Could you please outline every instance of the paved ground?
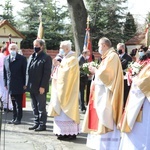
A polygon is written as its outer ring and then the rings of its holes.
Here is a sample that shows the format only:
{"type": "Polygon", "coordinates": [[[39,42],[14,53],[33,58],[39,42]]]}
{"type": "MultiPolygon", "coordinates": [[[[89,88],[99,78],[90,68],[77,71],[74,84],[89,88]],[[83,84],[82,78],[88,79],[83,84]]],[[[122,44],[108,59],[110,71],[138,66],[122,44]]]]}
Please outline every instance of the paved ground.
{"type": "MultiPolygon", "coordinates": [[[[52,131],[53,129],[53,119],[52,117],[48,117],[47,127],[47,131],[37,132],[33,131],[29,131],[28,129],[33,123],[33,118],[32,111],[31,107],[30,102],[27,102],[27,106],[24,110],[24,114],[21,125],[13,125],[5,123],[12,119],[12,112],[4,113],[2,117],[3,121],[2,128],[0,143],[0,150],[90,150],[90,149],[86,147],[86,134],[81,133],[81,134],[78,135],[76,140],[70,141],[63,141],[57,140],[56,136],[54,135],[52,131]]],[[[81,125],[84,116],[82,113],[80,118],[81,120],[81,125]]]]}

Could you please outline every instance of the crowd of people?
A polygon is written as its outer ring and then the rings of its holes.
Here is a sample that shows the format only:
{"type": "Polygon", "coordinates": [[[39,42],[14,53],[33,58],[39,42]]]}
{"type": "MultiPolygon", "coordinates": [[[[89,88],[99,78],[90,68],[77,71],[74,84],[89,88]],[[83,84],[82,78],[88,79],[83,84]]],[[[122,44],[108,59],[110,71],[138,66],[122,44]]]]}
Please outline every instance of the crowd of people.
{"type": "Polygon", "coordinates": [[[6,48],[2,47],[0,55],[0,75],[1,79],[0,90],[0,95],[6,106],[7,109],[11,109],[11,103],[13,112],[12,120],[7,123],[16,125],[21,124],[21,120],[23,115],[22,106],[23,93],[27,91],[30,95],[34,118],[34,122],[33,126],[29,127],[29,130],[40,131],[45,131],[46,129],[47,116],[54,116],[53,128],[53,132],[57,137],[58,140],[71,140],[76,139],[77,135],[81,132],[87,133],[87,147],[98,150],[126,150],[127,148],[132,150],[143,149],[147,150],[150,146],[149,139],[150,141],[150,123],[149,119],[150,113],[150,88],[149,84],[150,80],[150,47],[142,46],[138,48],[135,48],[128,54],[124,43],[118,43],[115,50],[112,46],[111,42],[108,38],[104,37],[99,39],[98,46],[98,51],[102,57],[99,58],[98,67],[92,65],[88,60],[91,52],[87,49],[84,49],[79,57],[77,56],[76,52],[72,51],[72,45],[71,41],[61,41],[59,52],[53,60],[44,51],[45,42],[41,39],[34,40],[33,45],[34,53],[29,57],[28,62],[25,57],[17,53],[18,49],[16,44],[13,43],[9,45],[9,55],[6,57],[4,53],[6,48]],[[51,96],[48,109],[46,111],[46,95],[49,90],[50,77],[51,79],[51,96]],[[80,128],[80,110],[85,113],[82,127],[80,128]],[[88,63],[88,69],[89,73],[82,72],[82,68],[85,63],[88,63]]]}

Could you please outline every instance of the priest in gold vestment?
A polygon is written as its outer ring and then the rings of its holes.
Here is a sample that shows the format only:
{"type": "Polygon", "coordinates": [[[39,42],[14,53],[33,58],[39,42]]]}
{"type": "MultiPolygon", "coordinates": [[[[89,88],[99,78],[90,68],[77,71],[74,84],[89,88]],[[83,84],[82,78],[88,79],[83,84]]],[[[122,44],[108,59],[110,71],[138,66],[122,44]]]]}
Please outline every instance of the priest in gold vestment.
{"type": "Polygon", "coordinates": [[[95,74],[95,78],[92,83],[91,87],[89,104],[86,112],[85,117],[83,122],[82,131],[86,133],[89,133],[87,139],[87,146],[93,149],[100,150],[118,150],[120,141],[120,132],[117,128],[117,126],[121,118],[121,117],[123,110],[123,76],[121,63],[117,53],[116,52],[112,47],[111,45],[111,41],[107,38],[106,39],[105,37],[100,39],[98,44],[99,48],[99,52],[102,56],[102,61],[98,69],[97,69],[93,67],[89,67],[90,72],[95,74]]]}
{"type": "Polygon", "coordinates": [[[128,149],[135,150],[149,150],[150,148],[150,58],[146,58],[148,59],[144,61],[144,66],[138,74],[138,75],[133,78],[132,83],[131,89],[129,93],[128,99],[126,104],[125,109],[123,114],[119,125],[122,132],[122,136],[119,150],[124,150],[128,149]]]}
{"type": "Polygon", "coordinates": [[[64,56],[60,64],[58,69],[57,80],[57,82],[55,78],[55,91],[51,91],[51,95],[52,94],[48,112],[49,117],[50,116],[54,116],[54,122],[53,131],[59,140],[71,140],[76,138],[76,136],[79,132],[79,125],[80,121],[79,116],[79,105],[78,101],[79,95],[79,65],[76,53],[72,51],[71,50],[71,42],[69,41],[62,41],[60,45],[60,50],[61,48],[64,52],[64,56]]]}

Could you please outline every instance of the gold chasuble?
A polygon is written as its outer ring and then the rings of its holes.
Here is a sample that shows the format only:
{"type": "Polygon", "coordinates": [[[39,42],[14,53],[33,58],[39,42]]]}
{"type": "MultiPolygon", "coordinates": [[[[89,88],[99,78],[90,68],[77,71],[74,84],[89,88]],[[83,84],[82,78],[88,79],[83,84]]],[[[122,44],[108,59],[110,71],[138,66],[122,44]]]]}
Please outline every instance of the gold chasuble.
{"type": "Polygon", "coordinates": [[[147,98],[150,100],[150,63],[148,63],[141,71],[139,75],[137,81],[136,79],[136,83],[137,85],[147,98]]]}
{"type": "Polygon", "coordinates": [[[87,133],[104,134],[108,132],[113,131],[114,127],[114,125],[117,126],[121,118],[121,117],[123,110],[123,86],[123,75],[121,63],[119,58],[118,55],[113,48],[110,48],[102,57],[102,61],[99,67],[96,71],[95,74],[95,78],[93,82],[92,82],[90,94],[91,95],[88,107],[86,112],[85,117],[83,122],[82,131],[87,133]],[[94,122],[93,126],[92,122],[94,122]],[[92,111],[93,113],[90,112],[92,111]]]}
{"type": "MultiPolygon", "coordinates": [[[[60,105],[61,110],[71,119],[76,123],[78,124],[80,123],[79,114],[79,106],[78,102],[79,94],[79,65],[76,53],[70,51],[63,59],[58,69],[57,85],[57,89],[58,105],[60,105]]],[[[53,107],[53,110],[51,110],[51,116],[57,116],[60,114],[57,114],[53,107]]]]}
{"type": "MultiPolygon", "coordinates": [[[[131,132],[133,127],[134,127],[135,122],[141,122],[142,120],[142,114],[143,104],[146,96],[148,100],[150,103],[150,63],[146,63],[148,64],[140,71],[139,75],[134,78],[130,92],[129,94],[127,103],[123,114],[119,125],[121,131],[124,132],[131,132]],[[131,91],[134,87],[133,91],[136,87],[138,87],[137,90],[140,89],[141,92],[137,92],[135,95],[134,93],[136,93],[131,91]],[[133,87],[133,83],[135,86],[133,87]],[[133,96],[135,97],[133,100],[133,96]]],[[[150,62],[149,60],[148,62],[150,62]]]]}

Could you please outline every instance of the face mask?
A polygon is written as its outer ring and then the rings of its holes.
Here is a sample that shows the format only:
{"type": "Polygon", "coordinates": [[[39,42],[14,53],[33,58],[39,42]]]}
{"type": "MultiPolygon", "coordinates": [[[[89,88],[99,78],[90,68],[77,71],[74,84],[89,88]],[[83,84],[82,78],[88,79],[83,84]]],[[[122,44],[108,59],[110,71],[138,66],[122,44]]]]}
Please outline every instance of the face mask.
{"type": "Polygon", "coordinates": [[[117,51],[119,52],[117,53],[122,54],[122,50],[121,49],[117,51]]]}
{"type": "Polygon", "coordinates": [[[39,47],[34,47],[35,54],[36,53],[37,53],[42,49],[39,47]]]}
{"type": "Polygon", "coordinates": [[[11,50],[9,51],[11,56],[15,57],[16,55],[16,51],[11,50]]]}
{"type": "Polygon", "coordinates": [[[138,52],[138,53],[140,57],[144,56],[145,53],[142,51],[143,52],[138,52]]]}
{"type": "Polygon", "coordinates": [[[88,60],[90,57],[91,56],[86,56],[86,60],[88,60]]]}
{"type": "Polygon", "coordinates": [[[59,49],[59,53],[62,57],[63,55],[64,57],[65,53],[63,49],[59,49]]]}
{"type": "Polygon", "coordinates": [[[98,51],[102,56],[103,52],[102,51],[99,47],[98,51]]]}

